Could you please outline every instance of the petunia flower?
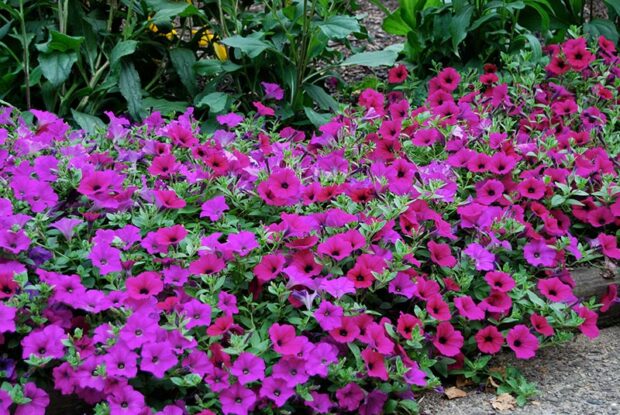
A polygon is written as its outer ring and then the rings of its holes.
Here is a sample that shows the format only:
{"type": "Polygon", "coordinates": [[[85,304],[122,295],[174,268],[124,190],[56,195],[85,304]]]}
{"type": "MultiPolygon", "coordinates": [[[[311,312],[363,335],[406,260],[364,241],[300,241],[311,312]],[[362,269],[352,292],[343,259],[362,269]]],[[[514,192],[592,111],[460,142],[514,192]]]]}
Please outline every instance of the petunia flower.
{"type": "Polygon", "coordinates": [[[15,332],[16,329],[15,320],[17,309],[13,307],[7,306],[3,303],[0,303],[0,334],[8,332],[15,332]]]}
{"type": "Polygon", "coordinates": [[[229,210],[229,207],[226,203],[224,196],[217,196],[213,198],[206,201],[202,204],[201,209],[200,217],[208,217],[211,221],[215,221],[219,220],[222,215],[225,211],[229,210]]]}
{"type": "Polygon", "coordinates": [[[538,280],[537,285],[538,290],[547,298],[552,301],[557,302],[568,302],[573,301],[577,298],[573,294],[572,290],[570,286],[564,283],[557,277],[542,279],[538,280]]]}
{"type": "Polygon", "coordinates": [[[365,363],[368,376],[378,378],[382,380],[387,381],[389,377],[385,365],[384,357],[381,353],[373,351],[371,348],[365,348],[361,353],[362,358],[365,363]]]}
{"type": "Polygon", "coordinates": [[[57,221],[51,224],[50,226],[58,230],[68,242],[71,240],[74,234],[75,228],[80,225],[84,223],[82,220],[76,219],[66,218],[62,218],[57,221]]]}
{"type": "Polygon", "coordinates": [[[551,267],[555,265],[555,261],[556,253],[555,249],[551,248],[544,241],[538,240],[537,241],[533,241],[526,244],[523,249],[525,259],[530,265],[534,266],[538,266],[551,267]]]}
{"type": "Polygon", "coordinates": [[[342,307],[333,304],[327,301],[323,300],[320,304],[318,308],[314,313],[314,316],[319,324],[323,330],[328,331],[340,327],[343,314],[343,311],[342,307]]]}
{"type": "Polygon", "coordinates": [[[539,343],[537,337],[533,335],[527,327],[527,326],[520,324],[512,328],[507,335],[506,340],[509,347],[514,351],[517,358],[522,359],[529,359],[535,356],[536,351],[539,347],[539,343]]]}
{"type": "Polygon", "coordinates": [[[465,295],[460,297],[455,297],[453,301],[455,306],[459,312],[459,314],[469,320],[480,320],[484,319],[485,313],[480,307],[478,307],[470,296],[465,295]]]}
{"type": "Polygon", "coordinates": [[[269,335],[275,351],[280,354],[285,355],[296,355],[301,351],[304,344],[307,341],[305,337],[296,336],[295,330],[294,326],[288,325],[282,325],[275,323],[269,328],[269,335]]]}
{"type": "Polygon", "coordinates": [[[365,392],[358,384],[354,383],[349,383],[343,387],[339,388],[336,392],[336,397],[338,400],[338,405],[343,409],[349,411],[353,411],[358,409],[365,396],[365,392]]]}
{"type": "Polygon", "coordinates": [[[491,271],[486,273],[484,279],[492,290],[495,290],[503,292],[508,292],[515,287],[515,282],[513,278],[509,274],[499,271],[491,271]]]}
{"type": "Polygon", "coordinates": [[[500,351],[501,348],[504,343],[504,338],[497,328],[494,326],[487,326],[476,333],[474,337],[476,341],[479,350],[484,353],[490,354],[494,354],[500,351]]]}
{"type": "Polygon", "coordinates": [[[435,336],[433,338],[432,343],[443,356],[452,357],[460,353],[460,350],[464,343],[463,337],[460,331],[454,329],[454,327],[448,322],[442,322],[438,324],[435,336]]]}
{"type": "Polygon", "coordinates": [[[37,387],[35,383],[29,382],[23,386],[23,393],[24,397],[30,399],[30,402],[17,406],[13,415],[44,415],[47,407],[50,403],[50,399],[48,395],[44,390],[37,387]]]}
{"type": "Polygon", "coordinates": [[[535,330],[539,333],[545,336],[553,336],[555,332],[553,328],[545,317],[534,313],[530,317],[530,322],[535,330]]]}
{"type": "Polygon", "coordinates": [[[282,407],[286,402],[290,398],[295,394],[295,390],[290,386],[288,384],[286,380],[278,377],[271,376],[264,379],[259,393],[261,397],[269,399],[275,403],[276,407],[282,407]]]}
{"type": "Polygon", "coordinates": [[[495,258],[494,254],[490,252],[481,245],[477,243],[471,243],[463,251],[463,253],[473,259],[475,263],[476,270],[481,271],[490,271],[495,268],[494,264],[495,258]]]}
{"type": "Polygon", "coordinates": [[[166,371],[172,368],[178,363],[177,358],[171,350],[169,342],[151,342],[142,346],[141,355],[140,369],[150,373],[157,378],[163,378],[166,371]]]}
{"type": "Polygon", "coordinates": [[[248,352],[242,352],[231,367],[231,374],[237,377],[238,381],[243,385],[257,381],[262,381],[264,378],[265,364],[263,359],[248,352]]]}
{"type": "Polygon", "coordinates": [[[242,386],[238,383],[235,383],[220,393],[219,396],[220,402],[222,406],[222,412],[226,415],[230,414],[239,415],[247,415],[254,405],[256,401],[256,396],[255,392],[242,386]]]}
{"type": "Polygon", "coordinates": [[[430,252],[431,259],[434,263],[443,267],[453,267],[457,264],[456,257],[452,256],[450,248],[448,244],[441,243],[437,243],[433,241],[428,241],[427,246],[430,252]]]}
{"type": "Polygon", "coordinates": [[[164,287],[159,273],[150,271],[146,271],[135,277],[131,277],[126,280],[126,290],[130,298],[138,300],[145,300],[160,293],[164,287]]]}

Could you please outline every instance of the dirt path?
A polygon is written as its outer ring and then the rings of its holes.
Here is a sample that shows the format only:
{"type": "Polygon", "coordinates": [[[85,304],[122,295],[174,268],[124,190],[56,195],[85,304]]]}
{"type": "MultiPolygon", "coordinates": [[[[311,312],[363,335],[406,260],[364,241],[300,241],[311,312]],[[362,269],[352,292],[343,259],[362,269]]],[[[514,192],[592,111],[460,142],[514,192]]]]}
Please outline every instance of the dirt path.
{"type": "MultiPolygon", "coordinates": [[[[501,356],[498,360],[504,364],[511,364],[517,367],[529,381],[537,383],[539,394],[534,401],[522,408],[506,413],[528,415],[620,415],[620,326],[602,329],[600,336],[592,341],[583,336],[577,337],[573,342],[554,348],[544,349],[532,361],[518,361],[509,356],[501,356]]],[[[491,393],[477,393],[473,391],[465,398],[450,401],[435,393],[426,395],[420,400],[422,414],[433,415],[477,415],[498,413],[491,406],[490,401],[495,397],[491,393]]]]}

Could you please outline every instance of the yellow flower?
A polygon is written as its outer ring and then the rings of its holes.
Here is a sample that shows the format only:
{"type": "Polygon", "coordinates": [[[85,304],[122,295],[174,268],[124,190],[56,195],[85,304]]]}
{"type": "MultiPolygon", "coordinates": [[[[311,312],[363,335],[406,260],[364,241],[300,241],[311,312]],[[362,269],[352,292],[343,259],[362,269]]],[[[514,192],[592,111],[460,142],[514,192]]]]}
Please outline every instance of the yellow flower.
{"type": "Polygon", "coordinates": [[[215,54],[220,61],[226,61],[228,58],[227,47],[224,45],[218,42],[214,42],[213,45],[215,54]]]}
{"type": "MultiPolygon", "coordinates": [[[[212,45],[214,52],[216,56],[219,60],[224,61],[228,59],[227,47],[220,43],[213,40],[215,36],[213,32],[207,29],[202,35],[198,43],[200,47],[206,48],[212,45]]],[[[197,33],[197,30],[192,30],[193,34],[197,33]]]]}
{"type": "Polygon", "coordinates": [[[163,35],[167,38],[167,39],[171,41],[176,37],[177,33],[175,29],[172,29],[171,31],[163,35]]]}

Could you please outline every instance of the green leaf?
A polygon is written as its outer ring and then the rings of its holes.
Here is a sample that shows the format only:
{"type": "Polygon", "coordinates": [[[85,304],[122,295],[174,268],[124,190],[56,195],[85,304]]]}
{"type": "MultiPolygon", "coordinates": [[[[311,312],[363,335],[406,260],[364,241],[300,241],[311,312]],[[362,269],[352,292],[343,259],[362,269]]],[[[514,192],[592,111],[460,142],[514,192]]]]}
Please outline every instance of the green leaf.
{"type": "Polygon", "coordinates": [[[56,31],[50,31],[50,36],[49,40],[45,43],[41,44],[37,44],[36,47],[40,52],[51,52],[55,51],[60,52],[75,51],[79,50],[80,46],[84,39],[84,37],[78,36],[80,37],[69,36],[56,31]]]}
{"type": "Polygon", "coordinates": [[[317,128],[329,122],[332,118],[330,114],[324,114],[318,113],[309,107],[304,107],[304,111],[309,121],[317,128]]]}
{"type": "Polygon", "coordinates": [[[529,33],[525,33],[521,35],[516,37],[515,41],[523,40],[526,43],[528,43],[532,51],[534,60],[539,61],[542,57],[542,47],[540,42],[533,34],[529,33]]]}
{"type": "Polygon", "coordinates": [[[222,40],[222,43],[232,47],[240,50],[251,58],[255,58],[271,46],[269,44],[257,38],[253,37],[244,37],[237,35],[230,37],[222,40]]]}
{"type": "Polygon", "coordinates": [[[54,51],[49,53],[43,53],[39,54],[38,59],[43,76],[55,87],[57,87],[67,80],[70,74],[73,65],[74,65],[78,58],[77,54],[75,52],[63,53],[54,51]]]}
{"type": "Polygon", "coordinates": [[[99,130],[105,130],[106,126],[104,122],[100,119],[92,115],[87,114],[71,109],[71,111],[73,118],[80,128],[93,135],[99,130]]]}
{"type": "Polygon", "coordinates": [[[138,73],[135,68],[134,64],[123,60],[121,63],[121,68],[119,80],[119,87],[121,95],[125,98],[128,104],[128,109],[129,113],[134,120],[141,120],[142,116],[142,94],[140,78],[138,73]]]}
{"type": "Polygon", "coordinates": [[[403,19],[399,10],[396,11],[385,18],[383,22],[382,27],[384,31],[391,34],[405,36],[411,31],[415,29],[408,25],[403,19]]]}
{"type": "Polygon", "coordinates": [[[194,65],[194,70],[198,75],[207,76],[217,75],[224,71],[223,66],[221,61],[214,59],[202,59],[197,61],[194,65]]]}
{"type": "Polygon", "coordinates": [[[341,63],[342,66],[354,65],[358,65],[371,67],[386,66],[393,66],[398,58],[398,52],[386,49],[381,51],[365,52],[354,54],[341,63]]]}
{"type": "Polygon", "coordinates": [[[125,40],[127,41],[122,41],[116,44],[112,50],[110,56],[110,65],[113,67],[120,62],[120,60],[122,57],[130,55],[134,53],[138,44],[138,42],[134,40],[125,40]]]}
{"type": "Polygon", "coordinates": [[[316,24],[327,37],[331,39],[343,39],[352,33],[361,31],[358,21],[353,16],[331,16],[326,20],[316,24]]]}
{"type": "Polygon", "coordinates": [[[310,97],[318,104],[321,109],[325,110],[329,110],[336,111],[338,108],[338,102],[324,90],[324,89],[317,85],[311,84],[306,84],[302,87],[310,97]]]}
{"type": "Polygon", "coordinates": [[[602,35],[615,43],[618,43],[619,35],[617,29],[613,23],[608,20],[598,19],[594,19],[584,25],[584,31],[589,34],[593,37],[598,37],[602,35]]]}
{"type": "Polygon", "coordinates": [[[620,0],[603,0],[603,2],[607,5],[609,9],[611,9],[615,12],[616,16],[616,17],[620,16],[620,0]]]}
{"type": "Polygon", "coordinates": [[[470,23],[473,10],[473,6],[469,6],[462,9],[458,14],[454,16],[450,24],[450,35],[452,42],[453,52],[458,55],[458,47],[463,40],[467,37],[468,30],[470,23]]]}
{"type": "Polygon", "coordinates": [[[201,97],[195,102],[196,107],[200,108],[205,106],[209,106],[211,112],[216,113],[220,113],[224,111],[228,106],[229,96],[222,92],[213,92],[201,97]]]}
{"type": "Polygon", "coordinates": [[[188,49],[182,48],[176,48],[169,51],[171,61],[184,86],[192,96],[196,94],[198,88],[194,71],[193,66],[196,61],[196,58],[194,52],[188,49]]]}

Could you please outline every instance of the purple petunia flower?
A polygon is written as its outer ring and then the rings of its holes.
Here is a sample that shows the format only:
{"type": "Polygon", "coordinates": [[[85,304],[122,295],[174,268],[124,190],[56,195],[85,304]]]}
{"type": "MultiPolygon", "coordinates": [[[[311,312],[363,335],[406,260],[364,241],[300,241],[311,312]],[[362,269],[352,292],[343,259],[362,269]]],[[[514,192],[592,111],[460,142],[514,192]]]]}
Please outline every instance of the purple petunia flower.
{"type": "Polygon", "coordinates": [[[242,385],[264,379],[265,363],[261,358],[252,354],[253,353],[243,352],[239,356],[232,366],[231,370],[231,374],[237,377],[239,381],[242,385]]]}
{"type": "Polygon", "coordinates": [[[555,249],[550,247],[542,240],[539,240],[530,242],[524,246],[524,256],[526,260],[530,265],[534,266],[538,266],[551,267],[555,265],[555,261],[556,253],[555,249]]]}
{"type": "Polygon", "coordinates": [[[220,400],[222,408],[222,412],[226,415],[230,414],[239,415],[246,415],[253,406],[256,401],[256,394],[251,390],[244,387],[237,382],[220,393],[220,400]]]}
{"type": "Polygon", "coordinates": [[[481,245],[477,243],[472,243],[462,252],[474,260],[475,264],[477,270],[482,271],[490,271],[494,270],[495,255],[487,250],[481,245]]]}

